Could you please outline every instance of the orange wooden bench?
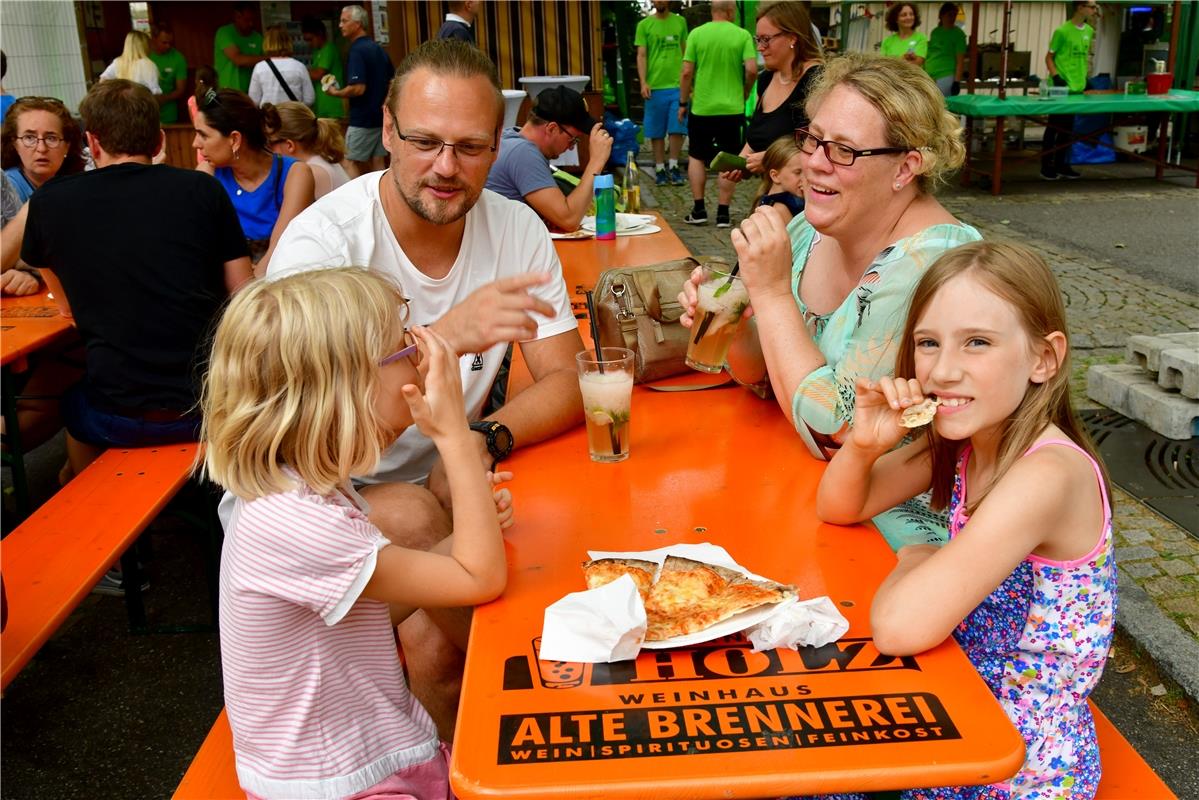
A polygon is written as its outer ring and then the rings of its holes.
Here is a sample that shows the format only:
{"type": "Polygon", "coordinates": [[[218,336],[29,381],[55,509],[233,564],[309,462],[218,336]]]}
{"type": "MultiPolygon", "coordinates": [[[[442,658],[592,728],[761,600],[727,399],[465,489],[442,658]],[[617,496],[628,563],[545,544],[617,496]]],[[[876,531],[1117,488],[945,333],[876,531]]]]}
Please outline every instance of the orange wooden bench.
{"type": "MultiPolygon", "coordinates": [[[[1176,796],[1112,724],[1092,701],[1091,707],[1095,720],[1104,773],[1095,800],[1176,800],[1176,796]]],[[[197,753],[173,796],[173,800],[233,800],[246,797],[237,780],[231,734],[226,712],[222,710],[214,725],[197,753]]]]}
{"type": "MultiPolygon", "coordinates": [[[[109,449],[0,542],[0,558],[9,613],[7,624],[0,636],[0,690],[8,685],[111,566],[124,554],[188,479],[198,452],[196,443],[142,448],[109,449]]],[[[140,610],[140,592],[129,592],[131,621],[140,610]]]]}

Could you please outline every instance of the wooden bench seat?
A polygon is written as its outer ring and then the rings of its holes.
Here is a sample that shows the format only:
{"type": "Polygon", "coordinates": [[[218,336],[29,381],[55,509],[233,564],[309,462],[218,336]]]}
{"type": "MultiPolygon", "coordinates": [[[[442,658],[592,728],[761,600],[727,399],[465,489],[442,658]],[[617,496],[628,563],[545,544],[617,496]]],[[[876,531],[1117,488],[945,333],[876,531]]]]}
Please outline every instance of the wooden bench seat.
{"type": "MultiPolygon", "coordinates": [[[[1176,796],[1112,724],[1092,702],[1091,707],[1095,720],[1104,773],[1095,800],[1168,800],[1176,796]]],[[[237,779],[231,733],[226,712],[223,708],[221,713],[192,762],[173,796],[173,800],[232,800],[245,797],[237,779]]]]}
{"type": "Polygon", "coordinates": [[[197,455],[196,443],[142,448],[116,448],[108,450],[0,542],[0,558],[9,613],[7,624],[0,638],[0,689],[6,687],[108,570],[115,563],[188,480],[197,455]]]}

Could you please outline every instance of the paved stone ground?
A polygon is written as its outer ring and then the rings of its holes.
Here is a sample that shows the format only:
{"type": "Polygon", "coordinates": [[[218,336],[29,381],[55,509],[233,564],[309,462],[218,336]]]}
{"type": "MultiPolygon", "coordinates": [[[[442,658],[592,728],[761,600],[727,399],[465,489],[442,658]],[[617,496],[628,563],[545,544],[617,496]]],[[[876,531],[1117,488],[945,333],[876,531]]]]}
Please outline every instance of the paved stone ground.
{"type": "MultiPolygon", "coordinates": [[[[1192,245],[1199,229],[1199,191],[1180,181],[1162,183],[1122,179],[1132,165],[1112,165],[1080,182],[1044,183],[1008,175],[1004,195],[996,198],[974,188],[948,187],[938,194],[948,211],[978,228],[985,238],[1007,238],[1035,247],[1052,266],[1064,293],[1074,349],[1073,394],[1077,409],[1099,407],[1085,396],[1085,370],[1094,363],[1122,360],[1126,339],[1133,334],[1199,330],[1199,295],[1171,287],[1117,264],[1141,263],[1142,254],[1113,246],[1113,258],[1098,258],[1072,243],[1068,225],[1062,225],[1063,236],[1029,234],[1012,220],[1074,211],[1090,221],[1092,232],[1104,228],[1104,206],[1135,199],[1139,216],[1128,224],[1150,226],[1156,238],[1177,244],[1189,255],[1192,271],[1199,260],[1192,245]]],[[[1114,486],[1114,527],[1120,576],[1120,625],[1193,700],[1199,700],[1199,542],[1122,490],[1114,486]]],[[[710,177],[707,188],[709,224],[694,227],[681,221],[691,208],[690,187],[654,187],[650,165],[643,172],[642,204],[657,207],[692,253],[735,257],[727,229],[715,228],[715,177],[710,177]]],[[[757,186],[748,181],[739,186],[731,209],[734,222],[744,217],[757,186]]]]}

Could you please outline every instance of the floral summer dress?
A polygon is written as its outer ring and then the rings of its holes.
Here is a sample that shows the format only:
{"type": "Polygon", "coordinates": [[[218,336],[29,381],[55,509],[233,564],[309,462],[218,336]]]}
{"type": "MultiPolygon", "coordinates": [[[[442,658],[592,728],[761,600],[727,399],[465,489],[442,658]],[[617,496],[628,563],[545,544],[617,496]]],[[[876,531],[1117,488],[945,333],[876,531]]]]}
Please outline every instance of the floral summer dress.
{"type": "MultiPolygon", "coordinates": [[[[1092,798],[1097,789],[1101,772],[1094,722],[1086,699],[1099,679],[1111,645],[1116,607],[1116,578],[1109,502],[1097,463],[1075,443],[1064,439],[1045,441],[1027,450],[1025,456],[1044,446],[1065,446],[1081,452],[1091,463],[1099,480],[1105,516],[1095,547],[1084,557],[1069,562],[1051,561],[1032,554],[955,629],[954,636],[1020,732],[1026,743],[1026,761],[1019,773],[1008,782],[991,786],[915,790],[904,793],[904,798],[1092,798]]],[[[967,447],[959,462],[950,508],[950,537],[960,535],[965,525],[967,447]]]]}
{"type": "MultiPolygon", "coordinates": [[[[927,268],[945,252],[982,237],[976,229],[966,224],[937,224],[896,242],[880,252],[862,276],[855,290],[832,312],[821,315],[809,311],[799,293],[804,267],[820,236],[800,214],[788,225],[793,257],[792,293],[814,343],[824,356],[826,364],[810,373],[799,385],[792,399],[792,419],[814,456],[829,458],[853,421],[855,405],[855,385],[859,376],[873,379],[892,374],[912,292],[927,268]]],[[[907,544],[943,543],[946,539],[946,516],[928,509],[928,497],[923,495],[875,517],[873,521],[894,551],[907,544]]]]}

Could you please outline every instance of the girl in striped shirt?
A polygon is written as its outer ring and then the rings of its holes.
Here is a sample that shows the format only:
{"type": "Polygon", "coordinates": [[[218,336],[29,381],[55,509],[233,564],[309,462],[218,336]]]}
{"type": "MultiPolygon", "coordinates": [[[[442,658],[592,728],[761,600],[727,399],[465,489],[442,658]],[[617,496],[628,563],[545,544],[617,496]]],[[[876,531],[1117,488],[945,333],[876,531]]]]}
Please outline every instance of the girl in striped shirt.
{"type": "Polygon", "coordinates": [[[225,694],[241,786],[250,798],[449,798],[448,751],[428,714],[407,689],[392,625],[418,607],[466,607],[494,599],[504,589],[507,574],[501,529],[511,522],[508,490],[493,494],[490,476],[479,470],[477,446],[467,425],[456,354],[440,335],[422,326],[405,330],[406,304],[398,288],[377,272],[350,268],[312,271],[253,284],[234,296],[217,330],[203,400],[206,473],[239,498],[225,536],[220,579],[220,627],[225,694]],[[446,468],[452,495],[454,535],[428,552],[392,545],[368,518],[369,508],[351,485],[350,475],[371,473],[383,449],[412,423],[435,442],[446,468]]]}

